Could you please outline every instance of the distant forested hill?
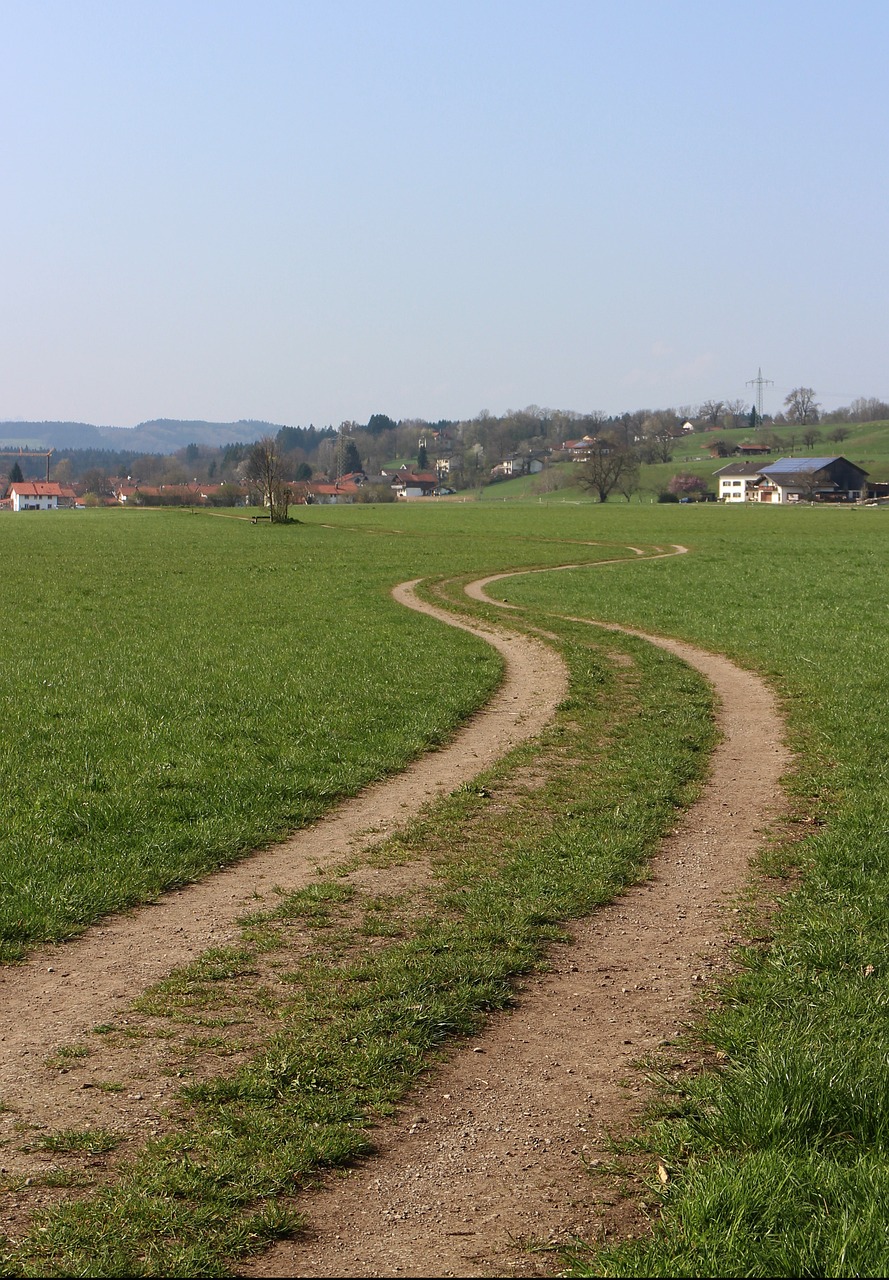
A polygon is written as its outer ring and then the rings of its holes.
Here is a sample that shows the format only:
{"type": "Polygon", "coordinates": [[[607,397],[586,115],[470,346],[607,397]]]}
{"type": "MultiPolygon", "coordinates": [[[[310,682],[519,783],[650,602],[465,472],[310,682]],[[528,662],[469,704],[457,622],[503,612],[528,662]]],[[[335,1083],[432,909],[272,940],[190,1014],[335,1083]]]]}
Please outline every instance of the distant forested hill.
{"type": "Polygon", "coordinates": [[[10,421],[0,422],[0,447],[60,449],[106,449],[151,454],[170,454],[192,443],[221,447],[233,443],[249,443],[265,435],[276,435],[281,426],[257,420],[243,420],[227,423],[164,419],[142,422],[134,428],[101,427],[80,422],[36,422],[10,421]]]}
{"type": "Polygon", "coordinates": [[[0,447],[47,449],[107,448],[107,443],[98,427],[81,422],[46,422],[2,421],[0,425],[0,447]]]}

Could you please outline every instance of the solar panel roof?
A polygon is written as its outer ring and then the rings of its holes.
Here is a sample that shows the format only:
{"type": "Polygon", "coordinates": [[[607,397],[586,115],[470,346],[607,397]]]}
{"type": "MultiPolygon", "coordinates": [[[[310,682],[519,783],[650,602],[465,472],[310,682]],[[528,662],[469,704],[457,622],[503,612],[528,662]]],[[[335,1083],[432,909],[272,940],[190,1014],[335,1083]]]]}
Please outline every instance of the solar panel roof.
{"type": "Polygon", "coordinates": [[[793,458],[782,458],[761,469],[771,474],[791,474],[819,470],[837,460],[837,455],[829,457],[793,458]]]}

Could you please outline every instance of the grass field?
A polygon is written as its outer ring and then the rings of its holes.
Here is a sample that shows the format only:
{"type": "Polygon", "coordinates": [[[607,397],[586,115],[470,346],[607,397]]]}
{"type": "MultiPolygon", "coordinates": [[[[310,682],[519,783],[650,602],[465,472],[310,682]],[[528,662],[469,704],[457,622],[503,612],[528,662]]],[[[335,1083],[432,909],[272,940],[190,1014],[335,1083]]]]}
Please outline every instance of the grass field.
{"type": "MultiPolygon", "coordinates": [[[[0,658],[0,687],[5,729],[0,757],[0,823],[5,890],[0,908],[0,959],[13,958],[34,942],[59,939],[98,916],[190,880],[318,815],[335,802],[440,741],[495,686],[500,662],[486,644],[401,610],[387,596],[391,584],[410,577],[558,560],[563,553],[552,532],[524,537],[520,524],[411,530],[388,536],[380,507],[333,517],[312,511],[303,526],[270,529],[223,517],[151,512],[61,513],[49,520],[3,520],[4,547],[27,604],[7,615],[0,658]]],[[[591,546],[577,553],[592,560],[602,553],[591,546]]]]}
{"type": "MultiPolygon", "coordinates": [[[[885,510],[466,504],[306,511],[303,525],[274,530],[207,515],[102,513],[3,522],[2,537],[29,606],[3,634],[4,933],[8,955],[40,937],[63,935],[101,911],[192,877],[301,820],[442,737],[495,683],[498,667],[481,643],[395,610],[386,589],[401,578],[478,573],[604,557],[583,542],[689,545],[690,556],[509,579],[508,599],[540,614],[567,613],[629,623],[723,651],[769,677],[787,715],[800,764],[791,783],[798,812],[775,864],[799,866],[799,885],[784,898],[771,943],[752,952],[705,1035],[726,1057],[726,1068],[665,1095],[666,1118],[647,1140],[672,1169],[655,1241],[573,1260],[578,1274],[882,1274],[889,1260],[884,1169],[889,1102],[884,1020],[889,993],[889,839],[885,697],[887,597],[881,584],[889,543],[885,510]]],[[[484,1009],[508,1002],[511,977],[537,958],[562,919],[587,910],[626,878],[694,783],[707,730],[707,698],[678,662],[648,656],[641,688],[621,691],[594,652],[563,625],[561,639],[573,669],[572,718],[599,752],[602,787],[566,860],[553,862],[553,841],[564,849],[557,786],[551,800],[553,827],[509,854],[524,859],[528,896],[507,906],[498,884],[516,884],[515,863],[489,847],[480,866],[449,852],[456,825],[477,833],[471,796],[427,823],[416,839],[439,846],[445,890],[372,966],[349,953],[362,978],[315,966],[289,1028],[291,1043],[329,1063],[327,1102],[332,1147],[282,1145],[285,1131],[320,1122],[283,1111],[262,1164],[255,1127],[276,1090],[261,1074],[196,1095],[188,1132],[93,1197],[76,1201],[6,1262],[8,1274],[68,1274],[96,1255],[99,1224],[115,1213],[126,1224],[98,1275],[168,1264],[170,1232],[178,1240],[179,1274],[211,1274],[246,1246],[238,1231],[262,1240],[294,1225],[267,1207],[317,1160],[345,1159],[365,1141],[363,1119],[394,1100],[344,1088],[343,1079],[372,1081],[374,1064],[337,1066],[328,1036],[332,1008],[373,1022],[361,1043],[401,1046],[386,1070],[406,1088],[446,1028],[465,1032],[484,1009]],[[607,818],[630,778],[644,812],[623,849],[608,849],[607,818]],[[391,998],[406,972],[426,974],[421,1025],[405,1025],[403,1003],[391,998]],[[167,1232],[164,1259],[144,1261],[177,1177],[184,1212],[167,1232]],[[241,1135],[224,1151],[214,1137],[223,1111],[241,1135]],[[441,969],[441,930],[450,931],[447,970],[441,969]],[[251,1180],[234,1177],[249,1147],[251,1180]],[[185,1193],[182,1150],[193,1154],[185,1193]]]]}
{"type": "MultiPolygon", "coordinates": [[[[793,785],[805,816],[804,838],[784,851],[803,873],[799,887],[786,898],[771,946],[754,955],[707,1033],[712,1044],[727,1055],[727,1069],[675,1094],[654,1140],[674,1171],[665,1198],[665,1224],[652,1245],[633,1245],[578,1267],[578,1274],[655,1275],[883,1274],[888,1261],[885,1156],[889,1119],[889,1064],[886,1053],[886,1011],[889,1000],[889,818],[889,727],[885,713],[889,595],[882,584],[889,543],[885,512],[804,509],[774,513],[688,508],[680,519],[650,515],[649,534],[663,520],[672,537],[693,546],[694,554],[680,561],[634,565],[632,574],[598,569],[594,585],[596,615],[691,639],[765,672],[782,700],[801,762],[793,785]]],[[[589,607],[590,573],[509,580],[509,600],[568,611],[589,607]]],[[[631,508],[615,508],[609,528],[641,528],[631,508]]]]}

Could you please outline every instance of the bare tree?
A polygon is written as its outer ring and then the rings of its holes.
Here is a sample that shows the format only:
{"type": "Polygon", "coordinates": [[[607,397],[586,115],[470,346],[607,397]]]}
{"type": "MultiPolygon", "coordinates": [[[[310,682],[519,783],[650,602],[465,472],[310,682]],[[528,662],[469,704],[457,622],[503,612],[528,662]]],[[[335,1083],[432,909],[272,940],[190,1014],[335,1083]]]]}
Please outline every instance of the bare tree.
{"type": "Polygon", "coordinates": [[[889,404],[875,397],[859,397],[853,401],[849,408],[850,415],[855,421],[862,422],[885,420],[889,417],[889,404]]]}
{"type": "Polygon", "coordinates": [[[817,501],[826,482],[825,472],[821,470],[805,470],[800,472],[798,479],[799,500],[805,502],[813,502],[817,501]]]}
{"type": "Polygon", "coordinates": [[[746,425],[748,416],[746,401],[739,399],[734,399],[726,402],[725,406],[726,412],[731,416],[731,427],[738,428],[746,425]]]}
{"type": "Polygon", "coordinates": [[[630,503],[633,494],[640,486],[640,466],[637,458],[636,465],[626,467],[616,482],[616,490],[630,503]]]}
{"type": "Polygon", "coordinates": [[[261,503],[269,509],[270,520],[274,523],[287,522],[289,506],[292,495],[290,486],[285,477],[283,460],[273,437],[264,436],[253,446],[248,456],[245,474],[246,480],[261,503]]]}
{"type": "Polygon", "coordinates": [[[802,433],[802,440],[805,447],[810,448],[817,442],[820,437],[819,431],[812,426],[807,426],[802,433]]]}
{"type": "Polygon", "coordinates": [[[583,488],[597,493],[600,502],[604,503],[615,488],[629,489],[632,493],[631,482],[633,473],[638,476],[639,460],[635,452],[605,441],[592,446],[578,472],[578,481],[583,488]]]}
{"type": "Polygon", "coordinates": [[[715,400],[711,399],[704,402],[700,405],[698,412],[699,416],[704,419],[712,426],[717,426],[726,408],[725,402],[721,400],[715,400]]]}
{"type": "Polygon", "coordinates": [[[788,409],[788,419],[802,425],[811,422],[817,422],[819,415],[819,405],[815,399],[815,391],[808,387],[798,387],[791,390],[783,402],[788,409]]]}

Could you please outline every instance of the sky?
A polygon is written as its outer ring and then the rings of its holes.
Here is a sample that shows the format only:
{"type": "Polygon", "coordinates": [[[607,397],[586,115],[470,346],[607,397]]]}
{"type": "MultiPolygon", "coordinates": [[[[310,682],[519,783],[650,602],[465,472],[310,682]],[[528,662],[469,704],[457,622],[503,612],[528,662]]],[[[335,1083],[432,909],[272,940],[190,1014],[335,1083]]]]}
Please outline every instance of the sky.
{"type": "Polygon", "coordinates": [[[808,385],[826,410],[867,395],[889,400],[887,87],[889,3],[869,0],[185,0],[0,0],[0,289],[0,420],[74,420],[125,427],[156,417],[329,426],[383,412],[394,418],[456,419],[530,406],[590,412],[692,406],[711,398],[754,400],[750,381],[763,371],[765,412],[778,412],[791,388],[808,385]]]}

